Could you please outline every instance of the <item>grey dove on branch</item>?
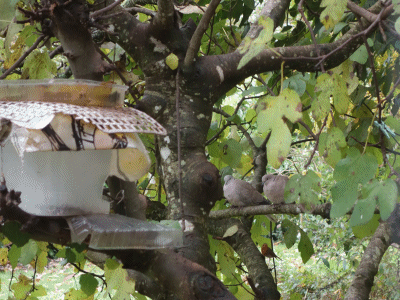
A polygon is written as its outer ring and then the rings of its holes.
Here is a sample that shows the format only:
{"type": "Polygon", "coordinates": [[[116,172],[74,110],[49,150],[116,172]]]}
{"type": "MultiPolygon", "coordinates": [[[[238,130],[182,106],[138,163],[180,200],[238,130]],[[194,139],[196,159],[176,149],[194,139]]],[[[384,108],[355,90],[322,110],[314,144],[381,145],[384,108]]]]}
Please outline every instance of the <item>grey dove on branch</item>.
{"type": "Polygon", "coordinates": [[[272,203],[276,204],[280,204],[285,203],[284,197],[284,193],[285,187],[289,179],[288,177],[283,175],[279,175],[267,174],[262,177],[262,181],[264,194],[272,203]]]}
{"type": "Polygon", "coordinates": [[[225,197],[232,206],[242,207],[247,206],[251,206],[265,204],[270,204],[252,185],[247,182],[234,178],[230,175],[226,175],[224,178],[225,183],[223,189],[225,197]]]}

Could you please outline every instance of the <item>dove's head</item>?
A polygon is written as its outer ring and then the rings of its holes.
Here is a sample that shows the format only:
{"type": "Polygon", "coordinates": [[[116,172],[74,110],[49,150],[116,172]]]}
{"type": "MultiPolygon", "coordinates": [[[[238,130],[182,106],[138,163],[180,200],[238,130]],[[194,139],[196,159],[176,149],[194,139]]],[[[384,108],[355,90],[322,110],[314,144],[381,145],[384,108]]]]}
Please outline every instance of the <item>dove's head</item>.
{"type": "Polygon", "coordinates": [[[264,186],[265,182],[267,182],[269,180],[273,179],[275,176],[276,175],[270,174],[266,174],[268,175],[264,175],[262,178],[262,183],[264,186]]]}
{"type": "Polygon", "coordinates": [[[224,178],[224,181],[226,185],[231,179],[232,179],[234,178],[230,175],[226,175],[224,178]]]}

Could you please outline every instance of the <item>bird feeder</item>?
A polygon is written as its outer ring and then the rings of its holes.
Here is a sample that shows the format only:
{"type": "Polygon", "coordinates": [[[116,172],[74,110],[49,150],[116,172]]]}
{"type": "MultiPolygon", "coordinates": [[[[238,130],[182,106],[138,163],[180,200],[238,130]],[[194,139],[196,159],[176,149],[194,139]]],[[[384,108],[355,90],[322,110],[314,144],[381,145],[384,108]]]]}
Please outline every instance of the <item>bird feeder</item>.
{"type": "Polygon", "coordinates": [[[69,224],[72,242],[86,242],[89,247],[96,249],[150,249],[182,246],[182,230],[118,215],[109,215],[110,204],[102,198],[103,186],[107,176],[114,175],[126,181],[136,181],[148,172],[151,160],[137,133],[167,134],[165,129],[148,115],[135,109],[123,107],[123,103],[126,87],[83,80],[69,80],[31,81],[18,80],[0,82],[0,119],[1,171],[5,176],[8,187],[21,192],[21,209],[30,214],[43,217],[64,217],[69,224]]]}
{"type": "Polygon", "coordinates": [[[12,130],[7,139],[2,142],[2,171],[6,178],[8,187],[22,192],[20,208],[28,213],[39,216],[69,216],[87,214],[109,213],[109,203],[103,199],[102,192],[105,179],[111,174],[128,181],[138,180],[148,172],[150,160],[147,152],[137,133],[167,134],[165,129],[148,115],[135,109],[123,107],[123,103],[126,87],[84,80],[70,80],[30,81],[17,80],[0,82],[0,119],[11,121],[12,130]]]}

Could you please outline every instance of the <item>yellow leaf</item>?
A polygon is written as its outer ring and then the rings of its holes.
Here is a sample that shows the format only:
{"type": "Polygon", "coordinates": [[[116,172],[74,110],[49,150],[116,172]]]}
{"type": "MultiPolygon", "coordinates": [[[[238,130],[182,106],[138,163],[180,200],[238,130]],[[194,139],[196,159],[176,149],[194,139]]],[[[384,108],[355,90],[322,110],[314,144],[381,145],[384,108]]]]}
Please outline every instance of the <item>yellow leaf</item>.
{"type": "Polygon", "coordinates": [[[172,53],[166,57],[166,64],[173,70],[174,70],[178,67],[179,63],[179,59],[178,58],[175,54],[172,53]]]}

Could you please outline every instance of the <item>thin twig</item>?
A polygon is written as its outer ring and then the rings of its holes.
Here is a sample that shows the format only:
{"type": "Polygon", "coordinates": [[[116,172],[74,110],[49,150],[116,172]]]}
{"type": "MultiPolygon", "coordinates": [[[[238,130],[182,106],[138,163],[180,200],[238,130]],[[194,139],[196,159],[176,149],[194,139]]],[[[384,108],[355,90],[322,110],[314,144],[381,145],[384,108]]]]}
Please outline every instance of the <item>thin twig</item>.
{"type": "Polygon", "coordinates": [[[18,59],[15,63],[0,76],[0,80],[4,79],[5,78],[22,63],[24,60],[33,50],[37,48],[41,41],[42,41],[47,37],[44,35],[40,35],[33,45],[18,59]]]}
{"type": "Polygon", "coordinates": [[[313,152],[312,152],[310,157],[308,161],[305,165],[304,168],[307,169],[311,163],[314,156],[319,145],[319,138],[322,131],[326,124],[328,118],[328,114],[325,118],[323,123],[318,133],[317,133],[315,141],[316,141],[315,145],[314,146],[313,152]]]}
{"type": "Polygon", "coordinates": [[[317,140],[317,136],[313,133],[311,129],[304,121],[301,120],[297,122],[302,125],[309,133],[314,139],[315,140],[317,140]]]}
{"type": "Polygon", "coordinates": [[[96,50],[102,57],[104,59],[111,65],[114,67],[113,69],[118,75],[125,85],[128,86],[128,90],[132,97],[137,101],[140,97],[140,94],[137,90],[136,93],[135,93],[131,86],[130,82],[124,77],[122,73],[110,58],[99,48],[97,44],[94,44],[96,50]]]}
{"type": "Polygon", "coordinates": [[[118,0],[108,6],[102,9],[96,11],[91,14],[90,17],[94,19],[104,13],[110,10],[111,10],[118,5],[124,1],[122,0],[118,0]]]}
{"type": "MultiPolygon", "coordinates": [[[[242,125],[238,124],[228,121],[229,122],[232,124],[236,125],[239,130],[241,131],[248,141],[253,150],[258,148],[257,147],[253,140],[248,132],[242,125]]],[[[213,108],[213,112],[217,113],[227,118],[233,117],[231,115],[227,113],[222,110],[217,108],[213,108]]]]}
{"type": "Polygon", "coordinates": [[[218,132],[205,143],[205,147],[206,146],[214,142],[215,140],[219,138],[219,137],[225,129],[231,125],[230,122],[227,122],[218,132]]]}
{"type": "Polygon", "coordinates": [[[57,54],[59,54],[63,52],[63,48],[61,44],[60,46],[59,46],[49,53],[49,55],[50,59],[54,58],[57,54]]]}
{"type": "MultiPolygon", "coordinates": [[[[298,5],[298,10],[300,13],[309,30],[314,46],[316,50],[317,56],[319,56],[321,55],[320,48],[318,47],[314,32],[309,22],[304,13],[303,5],[304,1],[305,0],[301,0],[298,5]]],[[[323,64],[321,64],[321,70],[324,74],[325,70],[323,64]]]]}
{"type": "Polygon", "coordinates": [[[315,141],[315,139],[306,139],[297,141],[291,143],[291,146],[302,143],[315,141]]]}
{"type": "Polygon", "coordinates": [[[212,0],[208,6],[195,31],[189,43],[188,49],[184,61],[184,65],[183,63],[184,68],[188,68],[192,64],[195,57],[200,47],[201,40],[208,27],[208,25],[215,12],[215,11],[221,0],[212,0]]]}
{"type": "MultiPolygon", "coordinates": [[[[376,17],[375,21],[363,31],[353,36],[346,41],[338,47],[333,50],[327,54],[322,56],[322,59],[316,64],[315,68],[319,68],[317,67],[324,62],[327,58],[331,56],[338,51],[343,49],[348,44],[354,40],[369,34],[369,32],[373,30],[373,29],[381,20],[381,18],[386,9],[382,9],[376,17]]],[[[288,59],[284,58],[282,59],[286,60],[288,59]]]]}
{"type": "Polygon", "coordinates": [[[144,8],[140,7],[131,7],[133,8],[129,8],[125,9],[126,11],[131,12],[144,13],[142,14],[148,15],[154,17],[156,14],[156,12],[149,9],[144,8]]]}
{"type": "Polygon", "coordinates": [[[70,262],[71,265],[75,267],[78,271],[86,274],[90,274],[94,277],[98,278],[103,281],[103,284],[106,285],[107,285],[106,281],[104,277],[104,275],[99,275],[85,270],[78,266],[77,264],[70,262]]]}

